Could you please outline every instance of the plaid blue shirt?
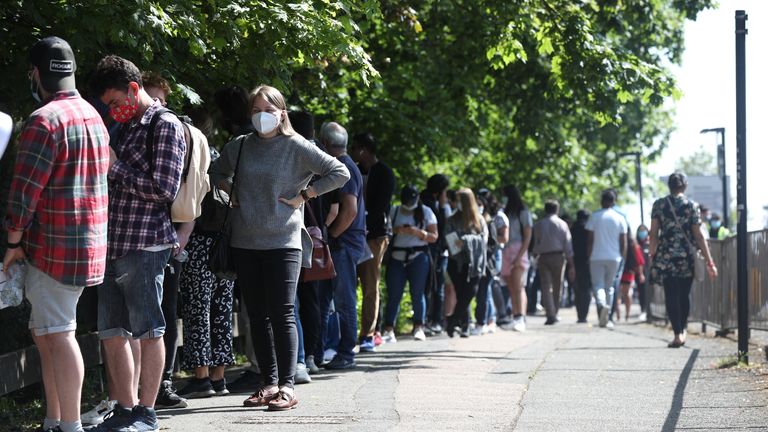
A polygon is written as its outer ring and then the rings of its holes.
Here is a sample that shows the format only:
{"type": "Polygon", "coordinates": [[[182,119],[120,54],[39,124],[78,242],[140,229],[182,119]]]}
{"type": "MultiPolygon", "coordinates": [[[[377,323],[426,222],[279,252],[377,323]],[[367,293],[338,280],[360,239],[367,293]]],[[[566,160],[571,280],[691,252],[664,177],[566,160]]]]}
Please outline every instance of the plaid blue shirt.
{"type": "Polygon", "coordinates": [[[119,258],[132,251],[163,244],[176,244],[177,236],[171,222],[169,205],[174,199],[179,189],[184,160],[185,148],[183,128],[176,116],[170,113],[163,114],[157,123],[155,131],[154,170],[152,175],[147,157],[148,131],[151,118],[162,105],[156,101],[143,115],[138,121],[133,119],[122,128],[118,142],[113,146],[118,160],[114,163],[109,172],[109,212],[108,259],[119,258]]]}

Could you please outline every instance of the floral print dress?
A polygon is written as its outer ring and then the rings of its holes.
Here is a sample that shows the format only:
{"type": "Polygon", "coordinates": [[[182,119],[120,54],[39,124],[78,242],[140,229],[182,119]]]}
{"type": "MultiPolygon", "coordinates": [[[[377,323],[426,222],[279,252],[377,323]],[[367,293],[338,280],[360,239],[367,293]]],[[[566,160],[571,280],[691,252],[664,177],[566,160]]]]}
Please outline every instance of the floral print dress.
{"type": "Polygon", "coordinates": [[[684,278],[693,278],[693,263],[694,257],[690,252],[689,244],[694,244],[695,240],[692,235],[692,227],[700,225],[701,221],[700,209],[698,204],[684,195],[673,196],[669,195],[654,202],[652,209],[652,218],[659,221],[660,230],[658,246],[651,267],[651,283],[662,284],[665,277],[684,278]],[[675,222],[674,210],[680,225],[675,222]]]}

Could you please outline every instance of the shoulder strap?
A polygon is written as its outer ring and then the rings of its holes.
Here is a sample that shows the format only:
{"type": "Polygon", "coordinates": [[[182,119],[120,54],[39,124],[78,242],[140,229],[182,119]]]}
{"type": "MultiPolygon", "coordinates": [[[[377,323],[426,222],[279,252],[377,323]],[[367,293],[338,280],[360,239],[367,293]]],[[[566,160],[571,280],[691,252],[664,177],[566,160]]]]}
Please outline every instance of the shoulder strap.
{"type": "Polygon", "coordinates": [[[688,244],[689,248],[693,248],[694,247],[687,234],[680,223],[677,217],[675,209],[669,197],[669,195],[666,199],[666,200],[670,207],[670,210],[675,220],[676,225],[680,229],[684,236],[688,244]]]}
{"type": "Polygon", "coordinates": [[[160,118],[164,113],[169,112],[175,115],[177,114],[166,108],[160,107],[153,115],[150,121],[147,133],[147,140],[145,145],[146,153],[150,170],[150,174],[153,174],[155,167],[154,152],[156,141],[155,129],[160,118]]]}
{"type": "Polygon", "coordinates": [[[187,180],[192,161],[192,158],[194,151],[195,144],[194,139],[194,135],[191,130],[189,126],[185,121],[180,121],[184,129],[186,145],[186,158],[185,163],[182,174],[182,181],[184,184],[187,180]]]}
{"type": "Polygon", "coordinates": [[[240,146],[238,150],[238,154],[234,171],[232,183],[225,211],[225,215],[220,232],[224,232],[229,222],[229,213],[230,213],[232,197],[235,193],[235,189],[237,174],[245,136],[243,136],[239,141],[240,146]]]}
{"type": "Polygon", "coordinates": [[[394,225],[396,222],[397,217],[399,212],[400,206],[396,206],[394,216],[392,220],[392,229],[393,227],[392,234],[392,239],[391,244],[394,245],[395,237],[396,239],[397,234],[394,230],[394,225]]]}

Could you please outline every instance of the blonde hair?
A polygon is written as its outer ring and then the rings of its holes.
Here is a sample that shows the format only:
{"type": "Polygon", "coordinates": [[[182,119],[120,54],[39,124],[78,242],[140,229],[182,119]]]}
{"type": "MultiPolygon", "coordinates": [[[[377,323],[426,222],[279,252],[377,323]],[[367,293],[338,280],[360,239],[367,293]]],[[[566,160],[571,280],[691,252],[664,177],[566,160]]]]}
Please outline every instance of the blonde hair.
{"type": "Polygon", "coordinates": [[[474,194],[469,188],[464,187],[457,190],[456,197],[457,201],[461,203],[462,210],[459,213],[462,222],[462,226],[465,230],[472,231],[480,234],[483,230],[483,226],[474,194]]]}
{"type": "Polygon", "coordinates": [[[292,126],[288,115],[287,114],[287,106],[284,97],[276,88],[265,85],[260,85],[250,93],[250,110],[252,111],[257,98],[262,97],[270,104],[285,112],[285,115],[281,115],[281,119],[277,129],[279,134],[284,135],[295,135],[296,133],[292,126]]]}

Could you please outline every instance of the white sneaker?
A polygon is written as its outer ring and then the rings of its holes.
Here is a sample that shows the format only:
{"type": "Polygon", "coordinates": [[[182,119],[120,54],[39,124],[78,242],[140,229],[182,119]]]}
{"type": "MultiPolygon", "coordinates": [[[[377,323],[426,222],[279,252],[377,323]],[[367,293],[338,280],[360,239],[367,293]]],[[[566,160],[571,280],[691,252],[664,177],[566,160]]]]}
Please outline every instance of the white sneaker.
{"type": "Polygon", "coordinates": [[[514,331],[522,332],[526,331],[526,326],[525,317],[523,316],[518,318],[513,321],[513,327],[512,327],[514,331]]]}
{"type": "Polygon", "coordinates": [[[414,340],[421,341],[422,341],[426,340],[426,336],[422,328],[420,328],[416,330],[413,335],[414,340]]]}
{"type": "Polygon", "coordinates": [[[333,348],[329,348],[324,351],[323,355],[323,359],[324,363],[327,363],[331,361],[335,356],[337,352],[333,348]]]}
{"type": "Polygon", "coordinates": [[[496,333],[497,327],[498,326],[494,323],[492,323],[487,325],[487,333],[492,334],[496,333]]]}
{"type": "Polygon", "coordinates": [[[606,305],[600,310],[599,317],[599,326],[602,327],[606,327],[608,320],[609,309],[606,305]]]}
{"type": "Polygon", "coordinates": [[[646,321],[647,319],[647,314],[644,312],[642,312],[638,317],[639,320],[642,321],[646,321]]]}
{"type": "Polygon", "coordinates": [[[480,336],[481,334],[482,329],[481,327],[473,326],[470,330],[470,335],[475,336],[480,336]]]}
{"type": "Polygon", "coordinates": [[[89,411],[81,415],[81,423],[84,425],[98,425],[104,422],[104,418],[106,414],[110,413],[115,407],[118,401],[114,400],[102,400],[99,404],[89,411]]]}
{"type": "Polygon", "coordinates": [[[605,327],[609,329],[613,329],[615,326],[615,325],[614,321],[610,320],[606,323],[606,325],[605,327]]]}
{"type": "Polygon", "coordinates": [[[383,343],[389,344],[392,343],[396,343],[397,341],[393,330],[388,330],[390,331],[385,331],[382,337],[383,343]]]}

